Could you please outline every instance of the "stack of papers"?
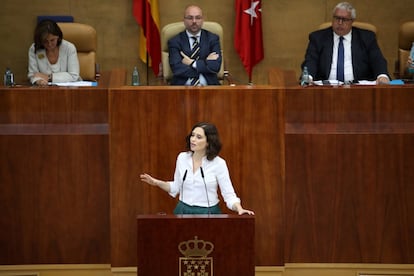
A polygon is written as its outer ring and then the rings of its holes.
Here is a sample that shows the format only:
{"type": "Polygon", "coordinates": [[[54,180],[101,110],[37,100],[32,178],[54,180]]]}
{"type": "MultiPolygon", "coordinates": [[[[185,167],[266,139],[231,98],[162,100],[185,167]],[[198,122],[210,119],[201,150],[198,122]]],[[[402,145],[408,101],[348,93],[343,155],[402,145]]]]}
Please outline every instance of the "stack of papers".
{"type": "MultiPolygon", "coordinates": [[[[347,84],[340,81],[334,80],[326,80],[322,81],[318,80],[320,81],[314,81],[313,84],[316,85],[322,85],[337,86],[347,84]]],[[[375,85],[377,84],[375,80],[373,81],[364,80],[360,80],[360,81],[353,83],[350,84],[353,85],[375,85]]],[[[396,80],[391,80],[389,84],[392,85],[404,85],[404,81],[400,79],[394,79],[396,80]]]]}
{"type": "Polygon", "coordinates": [[[359,80],[357,84],[356,82],[356,85],[375,85],[378,83],[374,80],[375,81],[361,80],[360,81],[359,80]]]}
{"type": "Polygon", "coordinates": [[[72,86],[76,87],[97,86],[98,84],[97,82],[87,81],[77,81],[75,82],[66,82],[58,83],[52,82],[48,83],[48,85],[55,86],[72,86]]]}

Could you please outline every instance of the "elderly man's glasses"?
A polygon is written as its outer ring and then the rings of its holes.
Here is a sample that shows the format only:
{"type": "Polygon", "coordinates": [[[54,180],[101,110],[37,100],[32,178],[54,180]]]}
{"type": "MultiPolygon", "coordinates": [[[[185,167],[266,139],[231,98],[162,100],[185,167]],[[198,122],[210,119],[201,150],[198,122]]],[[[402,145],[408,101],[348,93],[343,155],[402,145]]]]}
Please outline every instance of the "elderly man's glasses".
{"type": "Polygon", "coordinates": [[[185,16],[184,19],[192,21],[195,20],[197,21],[202,20],[202,16],[185,16]]]}
{"type": "Polygon", "coordinates": [[[354,20],[351,18],[346,18],[337,16],[333,16],[333,18],[336,22],[341,23],[339,22],[348,23],[354,20]]]}

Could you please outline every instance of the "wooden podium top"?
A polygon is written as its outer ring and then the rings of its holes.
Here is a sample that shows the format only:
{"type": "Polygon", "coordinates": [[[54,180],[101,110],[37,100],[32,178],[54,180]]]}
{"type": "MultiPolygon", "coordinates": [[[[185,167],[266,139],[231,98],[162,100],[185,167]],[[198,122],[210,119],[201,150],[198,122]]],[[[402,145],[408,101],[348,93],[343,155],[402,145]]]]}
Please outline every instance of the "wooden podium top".
{"type": "Polygon", "coordinates": [[[153,214],[137,215],[137,219],[140,220],[152,219],[153,220],[166,219],[170,220],[179,219],[225,219],[246,220],[250,220],[254,223],[255,216],[246,215],[226,214],[213,214],[207,215],[209,214],[203,215],[204,214],[194,215],[185,214],[179,215],[168,214],[162,213],[158,213],[160,214],[153,214]]]}

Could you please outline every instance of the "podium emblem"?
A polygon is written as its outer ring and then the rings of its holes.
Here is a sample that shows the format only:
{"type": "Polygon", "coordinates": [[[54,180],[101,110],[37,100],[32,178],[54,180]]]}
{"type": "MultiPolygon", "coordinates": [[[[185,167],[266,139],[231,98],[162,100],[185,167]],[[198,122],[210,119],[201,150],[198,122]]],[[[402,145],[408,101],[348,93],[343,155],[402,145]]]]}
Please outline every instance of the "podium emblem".
{"type": "Polygon", "coordinates": [[[178,246],[179,251],[185,256],[179,258],[179,276],[213,276],[213,258],[208,256],[214,249],[214,244],[208,241],[200,240],[195,236],[193,240],[189,240],[181,242],[178,246]]]}

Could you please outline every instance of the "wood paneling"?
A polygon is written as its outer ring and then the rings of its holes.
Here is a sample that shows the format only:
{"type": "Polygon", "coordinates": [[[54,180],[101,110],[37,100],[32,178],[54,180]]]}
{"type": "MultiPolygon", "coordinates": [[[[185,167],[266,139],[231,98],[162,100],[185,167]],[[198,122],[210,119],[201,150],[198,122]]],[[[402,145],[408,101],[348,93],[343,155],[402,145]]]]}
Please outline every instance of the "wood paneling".
{"type": "MultiPolygon", "coordinates": [[[[117,266],[125,266],[133,264],[136,256],[135,214],[152,214],[160,212],[172,213],[177,199],[170,198],[165,192],[139,181],[139,173],[147,172],[158,178],[169,180],[173,178],[176,158],[178,153],[185,150],[185,137],[197,121],[212,121],[218,128],[223,144],[223,149],[220,155],[226,159],[236,191],[241,198],[244,207],[253,209],[256,213],[256,265],[283,264],[283,252],[281,248],[283,233],[283,163],[280,156],[283,151],[283,134],[280,130],[283,126],[280,114],[283,114],[282,99],[283,93],[277,93],[270,87],[243,87],[212,87],[198,88],[168,87],[147,87],[116,89],[110,90],[111,166],[111,219],[113,228],[111,232],[112,252],[112,265],[117,266]]],[[[231,212],[223,206],[225,212],[231,212]]]]}
{"type": "MultiPolygon", "coordinates": [[[[112,88],[101,88],[26,88],[0,89],[0,205],[2,212],[0,219],[0,264],[70,263],[110,263],[115,267],[136,265],[136,216],[142,214],[171,213],[177,201],[159,189],[140,182],[139,173],[147,172],[161,179],[172,179],[177,154],[185,149],[185,137],[195,122],[208,121],[217,124],[224,147],[220,154],[227,162],[234,186],[244,206],[255,211],[255,266],[272,266],[298,262],[367,263],[414,263],[413,217],[414,177],[414,108],[412,86],[399,87],[385,86],[340,88],[328,87],[307,87],[277,88],[265,86],[206,87],[197,88],[151,86],[112,88]]],[[[224,212],[232,213],[223,205],[224,212]]]]}
{"type": "Polygon", "coordinates": [[[107,116],[107,90],[103,89],[17,88],[19,89],[0,89],[0,198],[2,214],[0,221],[0,264],[109,263],[109,146],[107,116]]]}
{"type": "Polygon", "coordinates": [[[108,106],[107,97],[107,89],[103,88],[62,88],[58,87],[52,88],[48,87],[44,88],[26,87],[21,88],[1,89],[0,98],[0,124],[15,124],[20,126],[38,124],[54,125],[63,124],[73,125],[74,124],[107,124],[107,110],[108,106]]]}
{"type": "Polygon", "coordinates": [[[414,221],[411,215],[414,205],[410,199],[414,196],[414,166],[414,102],[412,98],[412,88],[379,88],[353,87],[352,89],[330,88],[288,89],[286,96],[286,198],[286,221],[285,262],[324,263],[328,262],[375,263],[412,263],[414,259],[414,241],[410,236],[410,229],[414,229],[414,221]]]}

